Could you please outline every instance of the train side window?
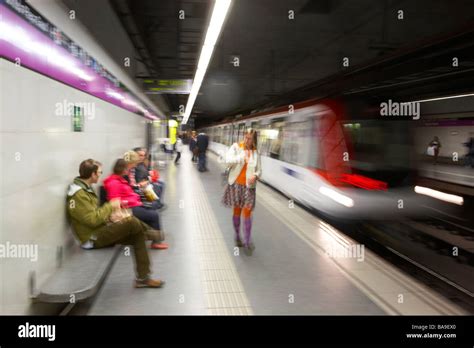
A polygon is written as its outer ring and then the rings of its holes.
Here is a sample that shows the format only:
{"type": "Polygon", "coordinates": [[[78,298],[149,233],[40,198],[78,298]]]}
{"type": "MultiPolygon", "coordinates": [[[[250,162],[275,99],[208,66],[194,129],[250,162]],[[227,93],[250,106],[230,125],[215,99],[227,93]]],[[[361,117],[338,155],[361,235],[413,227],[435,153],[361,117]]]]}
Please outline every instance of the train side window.
{"type": "Polygon", "coordinates": [[[223,131],[223,143],[224,145],[228,145],[229,130],[229,126],[224,126],[223,131]]]}
{"type": "Polygon", "coordinates": [[[232,127],[232,135],[230,145],[235,143],[238,142],[238,126],[237,124],[233,124],[232,127]]]}
{"type": "Polygon", "coordinates": [[[279,159],[283,140],[283,129],[281,126],[280,128],[272,130],[272,137],[270,143],[270,149],[269,153],[271,158],[279,159]]]}
{"type": "Polygon", "coordinates": [[[259,122],[251,122],[250,128],[253,130],[257,131],[258,133],[259,127],[259,122]]]}
{"type": "Polygon", "coordinates": [[[238,130],[237,125],[234,124],[230,127],[232,127],[232,131],[231,142],[232,144],[235,143],[238,136],[238,130]]]}
{"type": "Polygon", "coordinates": [[[281,154],[282,144],[284,141],[283,134],[283,130],[285,126],[285,122],[283,118],[278,120],[274,120],[271,124],[270,129],[267,130],[268,148],[267,150],[270,157],[276,159],[280,159],[281,154]]]}
{"type": "Polygon", "coordinates": [[[216,133],[216,141],[217,143],[221,143],[221,137],[222,127],[218,127],[216,133]]]}
{"type": "Polygon", "coordinates": [[[239,142],[243,140],[243,137],[245,133],[245,123],[241,123],[239,126],[239,136],[237,140],[237,142],[239,142]]]}
{"type": "Polygon", "coordinates": [[[226,145],[230,145],[233,144],[235,135],[235,126],[234,124],[230,124],[229,127],[229,132],[228,143],[227,141],[226,145]]]}
{"type": "Polygon", "coordinates": [[[258,149],[261,155],[268,156],[269,151],[269,147],[270,141],[268,136],[269,134],[269,130],[271,130],[267,127],[266,127],[262,129],[260,135],[260,140],[258,149]]]}

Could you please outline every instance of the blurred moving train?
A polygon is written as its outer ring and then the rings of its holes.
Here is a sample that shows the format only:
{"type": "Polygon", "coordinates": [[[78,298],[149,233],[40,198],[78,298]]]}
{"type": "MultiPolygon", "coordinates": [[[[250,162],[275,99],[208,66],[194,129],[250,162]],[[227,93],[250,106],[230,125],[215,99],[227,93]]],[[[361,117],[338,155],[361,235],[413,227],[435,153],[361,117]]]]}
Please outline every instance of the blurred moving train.
{"type": "Polygon", "coordinates": [[[353,102],[323,99],[306,101],[261,112],[210,126],[200,130],[210,135],[210,150],[222,155],[232,143],[240,141],[246,129],[251,128],[258,131],[258,149],[262,157],[263,174],[261,180],[295,200],[326,215],[342,219],[378,219],[397,218],[401,215],[414,214],[418,212],[413,185],[412,133],[408,120],[400,117],[382,118],[379,113],[379,109],[353,102]]]}
{"type": "MultiPolygon", "coordinates": [[[[426,127],[423,122],[414,123],[410,117],[382,117],[380,111],[380,106],[349,99],[341,100],[322,99],[305,101],[226,120],[199,130],[208,134],[210,138],[209,149],[223,157],[229,146],[242,140],[245,131],[250,128],[258,131],[258,149],[261,155],[263,172],[261,180],[293,199],[335,222],[361,222],[363,235],[375,240],[402,258],[421,268],[467,295],[469,303],[474,306],[474,267],[472,218],[466,220],[466,215],[472,217],[473,194],[471,187],[436,181],[440,191],[421,186],[426,179],[420,175],[420,170],[424,165],[434,172],[435,178],[446,169],[433,165],[432,160],[421,154],[422,150],[434,135],[444,134],[448,130],[438,127],[426,127]]],[[[449,124],[453,124],[452,114],[459,106],[449,104],[442,107],[438,101],[434,105],[425,105],[426,114],[433,116],[432,108],[439,109],[450,117],[449,124]]],[[[451,152],[462,137],[450,138],[443,136],[443,141],[451,152]]],[[[455,133],[469,134],[471,128],[457,126],[455,133]]],[[[453,163],[449,169],[454,176],[461,166],[453,163]]],[[[465,121],[455,121],[464,126],[465,121]]],[[[466,182],[468,175],[462,174],[466,182]]]]}

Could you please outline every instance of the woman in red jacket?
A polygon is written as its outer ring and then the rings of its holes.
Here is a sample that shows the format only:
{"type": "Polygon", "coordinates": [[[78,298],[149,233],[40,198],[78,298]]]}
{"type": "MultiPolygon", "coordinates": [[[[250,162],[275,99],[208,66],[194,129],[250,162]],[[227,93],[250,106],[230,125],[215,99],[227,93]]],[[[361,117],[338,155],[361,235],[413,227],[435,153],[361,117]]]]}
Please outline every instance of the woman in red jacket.
{"type": "MultiPolygon", "coordinates": [[[[124,159],[118,159],[115,164],[113,170],[114,174],[111,175],[104,180],[104,187],[107,193],[107,201],[116,198],[120,198],[123,208],[130,208],[134,216],[150,226],[156,230],[161,230],[158,212],[155,209],[144,207],[139,195],[135,193],[129,183],[124,177],[127,173],[130,167],[124,159]]],[[[159,241],[153,241],[151,247],[153,249],[167,249],[168,245],[159,241]]]]}

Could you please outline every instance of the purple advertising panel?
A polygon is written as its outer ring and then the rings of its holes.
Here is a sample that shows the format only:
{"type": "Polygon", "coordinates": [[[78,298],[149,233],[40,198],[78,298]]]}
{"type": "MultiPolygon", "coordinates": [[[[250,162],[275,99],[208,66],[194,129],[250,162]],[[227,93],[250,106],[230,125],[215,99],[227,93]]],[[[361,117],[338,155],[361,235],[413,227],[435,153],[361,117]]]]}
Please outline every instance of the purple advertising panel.
{"type": "Polygon", "coordinates": [[[121,87],[120,82],[99,63],[82,49],[74,43],[57,28],[21,1],[15,0],[1,0],[0,5],[0,56],[12,61],[20,66],[26,67],[115,105],[131,112],[140,114],[150,119],[158,118],[130,92],[121,87]]]}

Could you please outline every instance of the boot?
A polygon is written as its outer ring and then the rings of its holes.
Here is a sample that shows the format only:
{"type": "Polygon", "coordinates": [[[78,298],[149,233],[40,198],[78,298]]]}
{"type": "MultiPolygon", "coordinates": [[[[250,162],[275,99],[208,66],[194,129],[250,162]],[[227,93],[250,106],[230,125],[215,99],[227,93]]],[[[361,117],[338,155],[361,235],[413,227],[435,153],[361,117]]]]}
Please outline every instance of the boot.
{"type": "Polygon", "coordinates": [[[235,245],[238,247],[242,247],[243,245],[240,236],[240,216],[233,216],[233,222],[235,234],[235,239],[234,237],[235,243],[235,245]]]}
{"type": "Polygon", "coordinates": [[[251,237],[252,219],[250,218],[244,218],[245,235],[244,238],[244,250],[247,255],[252,255],[253,251],[255,247],[251,241],[251,237]]]}

